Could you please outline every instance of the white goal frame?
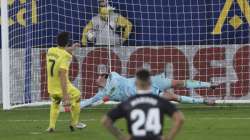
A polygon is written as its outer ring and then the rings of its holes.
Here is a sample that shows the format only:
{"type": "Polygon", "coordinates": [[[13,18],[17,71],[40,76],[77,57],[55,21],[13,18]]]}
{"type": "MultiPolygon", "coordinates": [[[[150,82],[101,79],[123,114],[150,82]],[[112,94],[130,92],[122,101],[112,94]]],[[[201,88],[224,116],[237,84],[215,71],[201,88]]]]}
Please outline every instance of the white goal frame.
{"type": "MultiPolygon", "coordinates": [[[[9,44],[9,24],[8,5],[8,0],[1,0],[1,36],[2,50],[1,48],[2,57],[1,62],[2,60],[2,97],[3,109],[5,110],[9,110],[17,107],[36,106],[46,105],[50,104],[50,101],[42,100],[38,102],[26,103],[25,104],[23,103],[12,105],[11,103],[11,99],[10,94],[11,96],[10,89],[13,87],[10,87],[11,78],[10,77],[11,72],[10,67],[10,52],[11,50],[9,44]]],[[[216,103],[219,104],[246,104],[246,103],[250,104],[250,100],[241,100],[243,99],[235,100],[230,100],[224,99],[226,100],[216,100],[216,103]]],[[[109,67],[111,71],[111,59],[109,59],[109,67]]],[[[107,102],[111,104],[115,104],[118,102],[107,102]]],[[[111,44],[108,48],[108,50],[111,50],[111,44]]],[[[112,55],[109,51],[109,58],[111,58],[111,54],[112,55]]],[[[110,41],[109,39],[109,45],[110,44],[110,41]]]]}
{"type": "Polygon", "coordinates": [[[9,31],[8,26],[9,28],[8,21],[8,0],[1,0],[1,30],[2,52],[1,50],[2,56],[2,90],[3,108],[4,110],[8,110],[11,109],[10,98],[10,86],[9,81],[10,83],[9,76],[10,72],[9,67],[9,31]]]}

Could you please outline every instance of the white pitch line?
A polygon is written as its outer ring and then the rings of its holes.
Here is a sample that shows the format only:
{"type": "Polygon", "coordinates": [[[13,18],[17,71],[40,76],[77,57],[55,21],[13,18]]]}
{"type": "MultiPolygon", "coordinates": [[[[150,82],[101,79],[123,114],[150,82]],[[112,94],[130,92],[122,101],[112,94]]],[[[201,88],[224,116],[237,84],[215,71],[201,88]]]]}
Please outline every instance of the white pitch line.
{"type": "Polygon", "coordinates": [[[30,132],[31,135],[37,135],[44,134],[42,132],[30,132]]]}

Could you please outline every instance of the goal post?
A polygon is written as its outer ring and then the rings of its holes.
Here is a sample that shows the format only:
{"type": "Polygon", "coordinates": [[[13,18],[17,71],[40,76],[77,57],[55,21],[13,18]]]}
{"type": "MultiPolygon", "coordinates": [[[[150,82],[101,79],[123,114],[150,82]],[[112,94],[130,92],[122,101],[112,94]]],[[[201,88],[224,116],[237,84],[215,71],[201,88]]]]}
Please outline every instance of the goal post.
{"type": "Polygon", "coordinates": [[[9,45],[9,36],[8,13],[8,0],[1,0],[1,38],[2,47],[1,51],[2,59],[1,65],[2,63],[2,95],[3,105],[3,109],[7,110],[11,108],[10,99],[10,87],[9,83],[10,81],[9,77],[10,73],[9,66],[9,45]]]}
{"type": "Polygon", "coordinates": [[[219,85],[215,90],[201,89],[172,89],[176,94],[196,97],[215,99],[217,104],[236,103],[250,103],[250,32],[249,28],[250,22],[250,0],[233,1],[229,0],[220,1],[216,0],[203,1],[187,0],[105,0],[85,0],[1,0],[1,46],[2,62],[1,66],[2,74],[2,103],[5,110],[17,107],[42,105],[49,104],[49,97],[47,89],[46,54],[48,49],[56,45],[56,35],[63,31],[71,32],[71,42],[79,42],[83,45],[74,52],[72,61],[70,66],[69,77],[72,83],[81,91],[82,99],[87,99],[93,96],[97,91],[95,80],[97,76],[97,70],[100,65],[106,65],[109,71],[115,71],[126,77],[132,77],[138,68],[145,67],[151,69],[152,74],[174,79],[183,80],[187,79],[211,82],[219,85]]]}

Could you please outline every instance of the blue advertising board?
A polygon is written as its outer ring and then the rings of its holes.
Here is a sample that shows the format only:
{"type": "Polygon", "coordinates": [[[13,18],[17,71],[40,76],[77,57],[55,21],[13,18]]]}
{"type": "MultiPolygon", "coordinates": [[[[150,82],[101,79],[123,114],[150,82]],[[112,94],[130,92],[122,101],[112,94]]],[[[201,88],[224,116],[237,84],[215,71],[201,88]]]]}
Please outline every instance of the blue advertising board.
{"type": "MultiPolygon", "coordinates": [[[[110,5],[115,7],[115,11],[128,18],[133,24],[133,31],[130,36],[128,41],[124,45],[138,46],[141,45],[151,46],[158,45],[188,45],[221,44],[242,44],[249,43],[250,8],[249,4],[249,0],[113,0],[109,0],[110,5]]],[[[81,40],[83,28],[92,17],[98,14],[98,4],[97,0],[27,0],[25,1],[17,0],[9,3],[10,29],[10,46],[14,48],[23,48],[28,47],[27,44],[27,40],[31,41],[28,44],[33,46],[31,47],[47,47],[54,44],[54,38],[59,31],[68,31],[73,33],[72,37],[74,41],[79,41],[81,40]]]]}

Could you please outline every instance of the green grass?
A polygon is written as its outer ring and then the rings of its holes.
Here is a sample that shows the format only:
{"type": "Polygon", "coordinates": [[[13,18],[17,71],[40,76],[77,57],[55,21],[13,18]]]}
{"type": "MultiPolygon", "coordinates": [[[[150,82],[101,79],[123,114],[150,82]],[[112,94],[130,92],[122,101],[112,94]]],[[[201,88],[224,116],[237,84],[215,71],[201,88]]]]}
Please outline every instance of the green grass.
{"type": "MultiPolygon", "coordinates": [[[[49,110],[48,107],[36,108],[20,108],[9,111],[0,111],[0,139],[3,140],[115,140],[100,124],[100,119],[110,106],[101,106],[94,109],[87,109],[81,112],[81,119],[89,126],[85,129],[79,130],[73,133],[69,131],[68,126],[69,122],[67,121],[69,117],[69,113],[61,113],[57,125],[56,132],[51,134],[44,132],[48,125],[49,110]]],[[[200,105],[181,105],[180,108],[184,113],[186,120],[182,130],[176,139],[179,140],[250,140],[250,105],[219,106],[211,107],[200,105]]],[[[124,120],[118,122],[118,127],[125,131],[126,127],[124,120]]],[[[169,119],[166,119],[164,131],[166,131],[170,128],[169,119]]]]}

